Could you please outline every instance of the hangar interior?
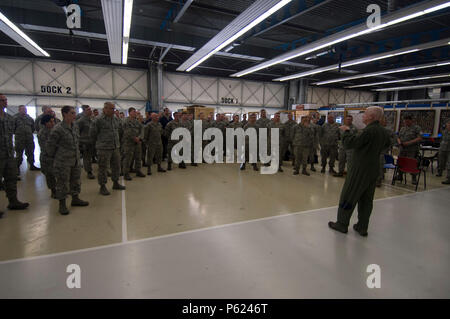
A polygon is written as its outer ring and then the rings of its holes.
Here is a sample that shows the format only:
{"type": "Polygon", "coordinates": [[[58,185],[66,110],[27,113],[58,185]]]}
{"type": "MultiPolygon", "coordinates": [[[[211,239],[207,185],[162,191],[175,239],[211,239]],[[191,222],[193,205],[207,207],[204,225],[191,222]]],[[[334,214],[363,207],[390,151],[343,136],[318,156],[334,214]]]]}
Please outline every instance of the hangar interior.
{"type": "MultiPolygon", "coordinates": [[[[368,106],[382,106],[390,129],[397,134],[404,125],[404,117],[411,114],[423,132],[423,145],[433,147],[428,156],[433,158],[417,188],[410,182],[393,184],[393,171],[388,169],[381,186],[376,191],[369,237],[362,238],[350,230],[347,236],[330,232],[326,223],[334,218],[345,178],[336,178],[330,173],[311,172],[311,176],[292,176],[292,161],[284,161],[284,172],[266,176],[248,169],[241,172],[239,164],[204,164],[127,181],[120,177],[127,190],[113,192],[107,198],[99,195],[97,181],[81,175],[81,196],[90,203],[88,208],[73,207],[69,216],[58,215],[58,202],[50,197],[43,172],[29,170],[26,161],[20,166],[19,197],[31,204],[26,211],[5,210],[6,200],[2,193],[0,210],[7,212],[0,220],[0,297],[5,298],[390,298],[449,298],[450,282],[445,279],[450,265],[449,207],[450,189],[437,174],[438,149],[450,112],[450,1],[440,0],[34,0],[0,0],[0,94],[7,96],[7,114],[15,115],[22,104],[33,120],[42,114],[42,107],[51,106],[60,120],[62,106],[73,106],[80,114],[82,104],[101,111],[108,100],[126,114],[131,106],[145,116],[145,112],[178,111],[197,104],[231,116],[266,110],[270,119],[278,112],[297,110],[317,112],[326,120],[331,113],[341,125],[347,112],[364,110],[368,106]],[[66,289],[66,265],[78,264],[86,275],[82,289],[66,289]],[[367,265],[379,264],[383,274],[381,289],[366,288],[367,265]],[[123,35],[127,3],[131,6],[129,35],[123,35]],[[370,18],[379,11],[381,19],[376,26],[370,18]],[[253,25],[267,10],[272,13],[253,25]],[[26,42],[16,29],[38,46],[26,42]],[[224,46],[225,40],[240,33],[224,46]]],[[[40,149],[35,131],[35,164],[39,166],[40,149]]],[[[400,148],[393,146],[392,155],[397,158],[400,148]]]]}

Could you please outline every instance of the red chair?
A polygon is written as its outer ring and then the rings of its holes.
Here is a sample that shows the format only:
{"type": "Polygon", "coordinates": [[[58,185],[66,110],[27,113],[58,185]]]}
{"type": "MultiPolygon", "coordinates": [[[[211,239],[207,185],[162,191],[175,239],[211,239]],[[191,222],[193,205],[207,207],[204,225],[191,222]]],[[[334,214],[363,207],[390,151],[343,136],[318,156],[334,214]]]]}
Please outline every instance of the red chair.
{"type": "MultiPolygon", "coordinates": [[[[414,174],[418,174],[416,188],[415,190],[417,191],[420,180],[422,169],[419,165],[418,160],[414,158],[400,157],[399,157],[397,161],[397,166],[394,172],[393,178],[392,185],[395,185],[395,178],[397,175],[398,171],[402,172],[404,176],[404,181],[406,185],[406,175],[407,173],[414,174]]],[[[426,189],[426,173],[424,170],[424,189],[426,189]]]]}

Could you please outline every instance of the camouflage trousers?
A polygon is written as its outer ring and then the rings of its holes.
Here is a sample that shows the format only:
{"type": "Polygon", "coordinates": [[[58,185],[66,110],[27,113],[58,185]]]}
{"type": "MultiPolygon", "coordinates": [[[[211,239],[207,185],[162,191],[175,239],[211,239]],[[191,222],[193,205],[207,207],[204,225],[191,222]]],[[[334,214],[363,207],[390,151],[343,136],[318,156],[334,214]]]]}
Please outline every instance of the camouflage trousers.
{"type": "Polygon", "coordinates": [[[448,151],[443,151],[439,150],[438,171],[438,173],[442,174],[447,166],[447,170],[449,170],[450,168],[448,164],[448,162],[450,159],[450,152],[448,151]]]}
{"type": "Polygon", "coordinates": [[[172,154],[171,154],[173,146],[176,144],[174,143],[170,141],[169,140],[167,148],[168,156],[168,163],[173,163],[172,154]]]}
{"type": "Polygon", "coordinates": [[[345,150],[344,148],[340,147],[339,150],[338,158],[339,164],[339,173],[343,173],[345,169],[346,163],[347,165],[347,171],[351,170],[350,169],[351,163],[351,159],[353,151],[351,150],[345,150]]]}
{"type": "Polygon", "coordinates": [[[98,169],[99,167],[98,176],[98,181],[99,185],[105,185],[107,182],[107,171],[110,165],[111,167],[111,178],[113,182],[118,182],[120,174],[121,163],[120,160],[120,151],[118,148],[113,150],[107,150],[97,149],[98,159],[98,169]]]}
{"type": "Polygon", "coordinates": [[[134,167],[136,171],[140,171],[142,167],[142,148],[141,143],[137,144],[135,143],[133,144],[127,144],[123,145],[124,158],[122,170],[124,174],[128,174],[130,170],[131,164],[135,163],[134,167]]]}
{"type": "Polygon", "coordinates": [[[321,157],[321,161],[322,167],[326,167],[327,163],[327,159],[329,158],[329,167],[330,169],[334,168],[336,157],[337,159],[338,152],[337,145],[322,145],[320,153],[321,157]]]}
{"type": "Polygon", "coordinates": [[[163,148],[162,144],[158,145],[147,144],[147,157],[148,167],[149,167],[154,163],[160,165],[162,161],[162,154],[163,148]]]}
{"type": "Polygon", "coordinates": [[[56,186],[56,182],[53,170],[53,160],[49,158],[44,157],[41,152],[40,161],[41,167],[41,171],[44,175],[46,178],[47,187],[50,189],[54,189],[56,186]]]}
{"type": "Polygon", "coordinates": [[[311,150],[312,150],[310,146],[304,146],[294,145],[294,168],[295,170],[299,170],[301,164],[303,169],[306,169],[308,161],[308,157],[310,156],[311,150]]]}
{"type": "Polygon", "coordinates": [[[10,201],[15,199],[17,196],[17,162],[15,158],[0,158],[0,181],[3,177],[4,181],[4,186],[7,197],[10,201]]]}
{"type": "Polygon", "coordinates": [[[69,195],[75,196],[79,194],[81,190],[81,169],[79,163],[77,163],[73,166],[68,166],[63,163],[54,163],[53,170],[54,175],[56,183],[56,199],[60,200],[64,199],[69,195]]]}
{"type": "Polygon", "coordinates": [[[17,165],[19,166],[22,164],[23,160],[23,156],[24,150],[27,157],[27,161],[30,165],[35,163],[34,162],[34,154],[35,146],[34,142],[32,138],[31,139],[27,138],[27,139],[26,139],[19,138],[15,139],[15,149],[17,160],[17,165]]]}
{"type": "Polygon", "coordinates": [[[92,172],[92,159],[94,155],[94,152],[95,148],[93,144],[87,143],[82,143],[84,144],[80,144],[80,150],[83,160],[83,167],[86,173],[92,172]]]}

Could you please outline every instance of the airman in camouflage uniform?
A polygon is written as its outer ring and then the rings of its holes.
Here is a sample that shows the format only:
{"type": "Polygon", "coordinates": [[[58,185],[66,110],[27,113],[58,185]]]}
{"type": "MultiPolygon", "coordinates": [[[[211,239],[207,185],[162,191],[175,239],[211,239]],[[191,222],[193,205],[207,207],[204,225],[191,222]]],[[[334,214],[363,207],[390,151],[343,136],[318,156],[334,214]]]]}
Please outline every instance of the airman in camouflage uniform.
{"type": "Polygon", "coordinates": [[[159,123],[159,117],[157,113],[152,113],[151,116],[152,121],[145,126],[144,139],[148,149],[148,154],[147,158],[148,168],[147,175],[151,175],[151,166],[155,161],[158,167],[158,172],[165,172],[165,170],[161,167],[163,147],[162,141],[162,137],[163,131],[161,123],[159,123]]]}
{"type": "MultiPolygon", "coordinates": [[[[404,122],[405,126],[400,129],[398,139],[397,141],[400,146],[400,152],[399,156],[402,157],[417,158],[419,154],[419,146],[422,139],[422,131],[419,125],[413,125],[413,118],[409,115],[404,116],[404,122]]],[[[415,174],[412,174],[412,183],[415,184],[417,183],[415,174]]],[[[403,179],[402,173],[398,171],[398,181],[403,179]]]]}
{"type": "Polygon", "coordinates": [[[53,158],[50,157],[48,153],[48,141],[52,130],[55,125],[54,118],[50,115],[47,114],[42,117],[41,124],[41,129],[38,134],[38,140],[40,148],[40,158],[41,168],[42,172],[46,178],[47,187],[51,190],[51,197],[56,199],[56,183],[54,174],[53,169],[53,158]]]}
{"type": "Polygon", "coordinates": [[[243,114],[243,116],[242,114],[243,118],[241,122],[242,123],[242,127],[244,127],[248,122],[247,118],[247,114],[243,114]]]}
{"type": "Polygon", "coordinates": [[[285,159],[288,149],[292,158],[294,157],[294,150],[292,138],[293,134],[293,130],[297,123],[293,118],[293,114],[294,113],[290,112],[287,115],[289,120],[284,123],[284,128],[286,141],[285,142],[284,152],[280,155],[281,159],[285,159]]]}
{"type": "Polygon", "coordinates": [[[79,146],[77,129],[75,128],[74,123],[76,117],[76,113],[73,107],[69,106],[64,106],[61,111],[64,120],[55,126],[51,132],[47,144],[47,154],[53,161],[53,166],[56,183],[56,197],[59,201],[59,214],[66,215],[70,213],[66,206],[66,197],[68,194],[72,195],[72,199],[71,206],[88,206],[89,203],[80,199],[79,194],[81,190],[81,183],[80,179],[81,175],[79,146]]]}
{"type": "Polygon", "coordinates": [[[130,173],[130,168],[134,160],[135,165],[136,175],[138,177],[146,177],[141,171],[142,163],[141,164],[142,156],[142,149],[141,144],[143,140],[144,127],[142,123],[138,120],[137,115],[135,108],[129,108],[128,113],[129,117],[124,120],[123,127],[123,133],[122,142],[124,154],[124,161],[122,169],[123,170],[124,178],[127,180],[132,180],[130,173]]]}
{"type": "MultiPolygon", "coordinates": [[[[258,126],[256,122],[256,114],[252,113],[249,118],[249,122],[244,126],[244,131],[245,131],[250,128],[254,128],[256,130],[257,136],[257,141],[259,135],[258,126]]],[[[240,169],[241,170],[245,170],[246,166],[246,163],[249,162],[249,148],[250,150],[249,144],[249,140],[250,140],[248,136],[245,136],[245,162],[241,164],[240,169]]],[[[259,169],[257,165],[257,163],[252,163],[252,166],[254,171],[258,171],[259,169]]]]}
{"type": "Polygon", "coordinates": [[[310,124],[310,116],[303,116],[300,124],[295,125],[292,134],[292,138],[294,149],[294,159],[295,157],[294,171],[293,175],[298,175],[299,173],[300,165],[302,165],[302,175],[310,176],[306,169],[307,167],[307,162],[311,152],[314,141],[314,130],[310,124]]]}
{"type": "Polygon", "coordinates": [[[176,142],[171,139],[172,132],[177,128],[180,127],[180,112],[176,112],[172,115],[174,116],[174,120],[169,122],[166,126],[164,133],[168,140],[168,166],[167,168],[169,171],[172,170],[172,165],[173,161],[172,156],[172,149],[176,142]]]}
{"type": "Polygon", "coordinates": [[[313,131],[314,135],[312,146],[309,159],[309,162],[311,166],[311,171],[315,172],[316,170],[314,166],[316,160],[317,154],[317,152],[319,148],[319,133],[321,128],[322,127],[317,124],[320,118],[320,117],[319,113],[313,113],[312,115],[312,119],[310,125],[313,131]]]}
{"type": "MultiPolygon", "coordinates": [[[[9,202],[8,209],[16,210],[20,209],[21,210],[27,208],[30,204],[18,201],[17,196],[17,160],[14,158],[13,143],[12,139],[14,130],[14,118],[3,110],[7,107],[7,100],[6,95],[0,94],[0,180],[4,179],[4,188],[9,202]]],[[[3,212],[0,212],[0,219],[3,215],[3,212]]]]}
{"type": "MultiPolygon", "coordinates": [[[[42,113],[35,119],[35,128],[36,132],[39,132],[42,127],[41,124],[42,117],[45,115],[49,115],[54,117],[54,114],[52,114],[53,112],[50,106],[42,106],[41,111],[42,109],[42,113]]],[[[57,124],[56,117],[55,119],[55,124],[57,124]]]]}
{"type": "Polygon", "coordinates": [[[30,170],[34,171],[40,169],[34,166],[34,152],[35,146],[34,142],[33,133],[35,130],[35,125],[34,121],[27,113],[25,105],[20,105],[18,113],[14,115],[14,124],[15,128],[14,132],[15,136],[15,148],[17,159],[18,169],[20,172],[20,166],[23,160],[23,155],[24,149],[26,154],[30,169],[30,170]]]}
{"type": "Polygon", "coordinates": [[[273,121],[269,123],[268,130],[268,136],[269,134],[268,143],[268,149],[271,153],[271,133],[272,133],[271,129],[274,128],[278,128],[279,130],[279,165],[278,170],[279,172],[283,172],[282,168],[283,160],[283,155],[285,151],[286,143],[286,139],[285,124],[281,123],[280,118],[280,114],[281,113],[277,112],[274,117],[273,121]]]}
{"type": "Polygon", "coordinates": [[[214,122],[214,127],[220,129],[223,135],[223,152],[225,155],[226,149],[226,128],[228,127],[228,123],[224,114],[217,114],[215,124],[214,122]]]}
{"type": "Polygon", "coordinates": [[[386,119],[383,115],[383,117],[380,121],[380,125],[385,128],[385,129],[388,133],[388,135],[390,139],[390,143],[389,147],[383,150],[382,151],[380,155],[380,164],[379,168],[380,170],[376,185],[376,187],[381,187],[384,176],[385,155],[389,155],[391,151],[392,147],[396,142],[396,136],[392,129],[388,127],[386,127],[387,123],[386,124],[386,119]]]}
{"type": "Polygon", "coordinates": [[[325,174],[325,169],[327,164],[327,160],[329,156],[329,163],[330,173],[335,173],[334,166],[337,154],[338,141],[340,137],[339,124],[335,123],[335,119],[333,115],[328,114],[328,123],[326,123],[320,128],[319,133],[319,137],[321,148],[321,158],[322,168],[321,172],[325,174]]]}
{"type": "Polygon", "coordinates": [[[77,115],[77,118],[75,124],[78,131],[79,137],[80,150],[83,160],[83,167],[86,172],[89,179],[96,179],[93,173],[92,164],[92,159],[94,155],[94,151],[95,147],[91,140],[90,131],[92,125],[93,119],[92,111],[89,105],[82,105],[83,112],[77,115]]]}
{"type": "Polygon", "coordinates": [[[443,172],[446,166],[447,169],[447,176],[446,180],[441,183],[446,185],[450,184],[450,119],[448,119],[446,123],[446,127],[442,134],[442,138],[439,151],[439,162],[438,175],[442,176],[442,172],[443,172]]]}
{"type": "MultiPolygon", "coordinates": [[[[335,177],[343,177],[346,163],[347,163],[347,170],[349,170],[351,166],[351,162],[352,150],[350,149],[345,149],[342,141],[342,137],[344,133],[341,129],[340,134],[341,138],[339,142],[339,151],[338,153],[339,169],[338,173],[333,175],[335,177]]],[[[348,126],[351,134],[356,134],[358,131],[356,127],[352,124],[353,118],[351,115],[347,115],[344,121],[344,125],[348,126]]]]}
{"type": "Polygon", "coordinates": [[[110,194],[106,187],[107,179],[107,170],[110,164],[111,166],[111,178],[113,182],[113,189],[120,190],[125,190],[125,186],[118,183],[121,168],[120,155],[120,131],[122,127],[120,122],[121,120],[114,116],[114,111],[115,107],[113,103],[109,102],[104,103],[103,115],[95,119],[92,125],[91,132],[90,131],[92,140],[95,144],[98,156],[98,164],[99,168],[98,177],[98,182],[100,186],[100,193],[105,196],[110,194]]]}

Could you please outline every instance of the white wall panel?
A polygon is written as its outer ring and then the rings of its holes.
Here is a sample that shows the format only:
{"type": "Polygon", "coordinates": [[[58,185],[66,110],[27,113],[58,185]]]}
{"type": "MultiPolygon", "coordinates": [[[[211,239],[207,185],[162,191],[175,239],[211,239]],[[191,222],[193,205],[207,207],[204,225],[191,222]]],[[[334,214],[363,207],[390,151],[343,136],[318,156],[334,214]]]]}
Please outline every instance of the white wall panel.
{"type": "Polygon", "coordinates": [[[113,94],[115,98],[126,99],[140,99],[147,100],[147,72],[143,70],[134,70],[128,69],[114,68],[113,83],[113,94]]]}
{"type": "Polygon", "coordinates": [[[193,76],[192,79],[192,100],[193,104],[218,104],[217,94],[218,84],[218,79],[216,78],[207,77],[193,76]]]}
{"type": "Polygon", "coordinates": [[[191,92],[192,94],[192,84],[190,75],[186,75],[171,73],[165,73],[163,77],[163,97],[165,102],[191,103],[192,99],[191,92]]]}
{"type": "Polygon", "coordinates": [[[369,102],[373,102],[375,98],[375,94],[372,92],[366,92],[362,91],[360,97],[360,101],[358,102],[365,102],[365,103],[369,102]]]}
{"type": "Polygon", "coordinates": [[[33,72],[32,67],[32,62],[24,60],[6,59],[0,59],[0,92],[5,92],[19,94],[33,94],[33,81],[32,76],[33,72]]]}
{"type": "Polygon", "coordinates": [[[73,64],[49,62],[35,61],[34,64],[34,78],[36,93],[40,95],[46,95],[75,96],[75,87],[74,66],[73,64]],[[58,88],[62,91],[46,91],[47,86],[53,89],[58,88]],[[45,90],[41,90],[42,87],[45,90]]]}
{"type": "Polygon", "coordinates": [[[236,99],[240,104],[242,101],[242,84],[240,80],[232,80],[220,78],[218,82],[219,82],[219,104],[223,104],[221,102],[222,98],[227,98],[236,99]]]}
{"type": "Polygon", "coordinates": [[[259,106],[264,105],[264,83],[259,82],[243,81],[242,84],[243,85],[242,104],[244,106],[259,106]]]}
{"type": "Polygon", "coordinates": [[[314,87],[312,91],[312,95],[311,102],[312,104],[316,104],[320,107],[321,106],[328,106],[329,94],[329,90],[328,88],[324,88],[314,87]]]}
{"type": "Polygon", "coordinates": [[[359,99],[360,91],[351,90],[347,90],[346,94],[346,98],[344,103],[358,103],[359,101],[359,99]]]}
{"type": "Polygon", "coordinates": [[[77,89],[77,96],[82,97],[103,98],[107,99],[111,99],[113,95],[112,68],[105,67],[101,67],[86,65],[77,65],[76,69],[77,89]]]}
{"type": "Polygon", "coordinates": [[[265,86],[264,93],[264,106],[271,107],[276,107],[281,108],[283,107],[285,103],[284,99],[285,93],[285,87],[284,85],[276,84],[271,84],[267,83],[263,86],[265,86]]]}

